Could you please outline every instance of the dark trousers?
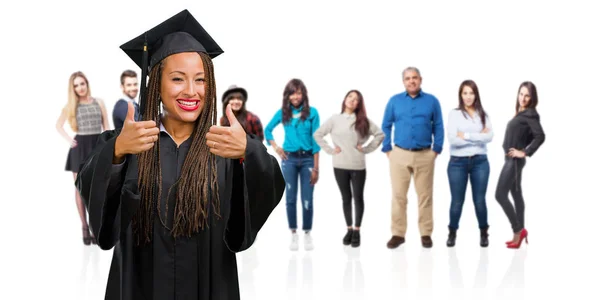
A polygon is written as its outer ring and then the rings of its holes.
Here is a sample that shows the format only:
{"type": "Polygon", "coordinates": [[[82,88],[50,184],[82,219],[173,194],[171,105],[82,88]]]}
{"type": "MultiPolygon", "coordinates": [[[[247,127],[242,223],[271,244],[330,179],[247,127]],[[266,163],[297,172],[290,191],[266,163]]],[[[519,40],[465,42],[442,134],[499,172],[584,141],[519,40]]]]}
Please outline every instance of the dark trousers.
{"type": "Polygon", "coordinates": [[[364,212],[364,189],[366,178],[366,170],[350,170],[334,168],[334,174],[342,196],[343,211],[347,227],[352,226],[352,198],[354,198],[355,216],[355,220],[354,227],[361,227],[362,219],[364,212]]]}
{"type": "Polygon", "coordinates": [[[524,227],[524,214],[525,206],[521,188],[521,179],[522,171],[526,163],[525,158],[517,158],[505,157],[505,162],[500,174],[496,191],[496,199],[504,211],[510,222],[514,233],[520,232],[524,227]],[[508,197],[509,191],[514,201],[514,207],[508,197]]]}
{"type": "Polygon", "coordinates": [[[451,194],[450,217],[449,229],[454,230],[458,229],[466,192],[467,184],[470,181],[475,210],[478,222],[479,228],[484,229],[488,227],[487,217],[486,194],[490,171],[490,166],[486,155],[476,155],[469,157],[465,157],[451,156],[447,170],[451,194]]]}

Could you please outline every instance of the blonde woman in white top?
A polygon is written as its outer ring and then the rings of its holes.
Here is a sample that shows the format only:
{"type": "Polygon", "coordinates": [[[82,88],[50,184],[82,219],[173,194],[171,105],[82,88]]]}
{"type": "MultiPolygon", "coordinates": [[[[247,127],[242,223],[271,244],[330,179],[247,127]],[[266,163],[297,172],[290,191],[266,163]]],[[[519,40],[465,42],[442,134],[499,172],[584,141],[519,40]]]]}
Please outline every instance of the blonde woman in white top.
{"type": "Polygon", "coordinates": [[[366,177],[366,167],[365,154],[372,152],[380,146],[384,138],[384,133],[378,126],[367,118],[363,96],[358,90],[351,90],[346,96],[342,104],[341,114],[332,115],[314,134],[314,139],[325,152],[333,156],[333,164],[335,177],[342,196],[344,214],[348,230],[343,239],[343,244],[357,247],[361,244],[359,231],[364,211],[364,202],[363,195],[366,177]],[[334,147],[330,146],[323,138],[330,133],[334,147]],[[352,205],[351,200],[354,196],[355,213],[354,228],[352,217],[352,205]],[[372,136],[373,140],[367,145],[363,146],[372,136]]]}

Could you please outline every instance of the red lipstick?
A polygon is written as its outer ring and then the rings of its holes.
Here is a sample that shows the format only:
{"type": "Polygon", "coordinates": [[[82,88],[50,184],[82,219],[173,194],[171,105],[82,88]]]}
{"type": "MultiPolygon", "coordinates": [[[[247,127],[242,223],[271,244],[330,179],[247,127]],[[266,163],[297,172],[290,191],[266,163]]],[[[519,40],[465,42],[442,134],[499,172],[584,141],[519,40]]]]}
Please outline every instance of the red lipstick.
{"type": "Polygon", "coordinates": [[[182,109],[186,111],[193,111],[199,108],[199,106],[200,100],[194,99],[177,99],[177,105],[182,109]]]}

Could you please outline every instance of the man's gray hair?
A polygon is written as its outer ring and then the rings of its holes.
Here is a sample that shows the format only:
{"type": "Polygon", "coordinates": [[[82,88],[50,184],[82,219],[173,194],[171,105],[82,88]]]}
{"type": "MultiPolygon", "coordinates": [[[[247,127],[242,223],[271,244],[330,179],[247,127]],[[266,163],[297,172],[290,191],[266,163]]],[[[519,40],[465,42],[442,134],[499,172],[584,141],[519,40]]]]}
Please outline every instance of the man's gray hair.
{"type": "Polygon", "coordinates": [[[421,77],[421,76],[420,72],[418,68],[414,67],[410,66],[412,67],[407,67],[407,68],[403,70],[402,75],[403,79],[405,74],[408,71],[412,71],[416,72],[419,77],[421,77]]]}

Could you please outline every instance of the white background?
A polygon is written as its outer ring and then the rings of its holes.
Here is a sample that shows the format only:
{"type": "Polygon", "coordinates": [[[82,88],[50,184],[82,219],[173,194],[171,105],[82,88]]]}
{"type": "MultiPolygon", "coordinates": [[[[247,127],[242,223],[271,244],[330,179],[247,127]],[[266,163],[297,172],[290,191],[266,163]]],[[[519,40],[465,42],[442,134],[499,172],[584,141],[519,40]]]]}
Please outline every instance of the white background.
{"type": "MultiPolygon", "coordinates": [[[[102,1],[29,1],[3,3],[0,13],[3,119],[1,201],[1,299],[103,299],[112,252],[82,245],[71,174],[63,171],[69,146],[53,127],[67,99],[68,76],[79,69],[89,77],[92,95],[105,100],[109,114],[120,95],[119,76],[124,69],[139,69],[118,47],[187,7],[226,52],[214,60],[219,98],[230,83],[248,88],[248,109],[259,115],[265,126],[281,104],[282,91],[289,78],[301,78],[306,84],[311,105],[319,109],[321,121],[338,112],[347,90],[358,89],[364,94],[369,117],[380,125],[386,103],[393,94],[404,91],[400,71],[410,65],[421,68],[424,90],[439,97],[446,123],[448,112],[457,105],[459,83],[465,79],[475,79],[496,134],[489,148],[491,172],[487,201],[490,227],[490,247],[481,251],[473,204],[468,190],[455,249],[445,247],[450,196],[447,179],[448,141],[436,163],[434,197],[434,248],[422,249],[418,235],[416,198],[412,186],[409,196],[409,224],[406,244],[395,250],[385,248],[390,235],[391,190],[387,160],[379,150],[369,155],[361,249],[345,249],[341,243],[345,228],[339,192],[333,176],[330,156],[321,155],[321,177],[315,191],[314,252],[290,252],[284,198],[264,227],[254,247],[239,255],[241,299],[343,299],[456,299],[539,299],[550,296],[597,299],[598,267],[598,178],[597,135],[599,47],[597,33],[600,23],[590,1],[504,1],[499,3],[454,1],[429,2],[323,1],[284,2],[180,1],[122,1],[109,3],[102,1]],[[525,80],[532,80],[538,87],[541,120],[547,139],[523,170],[523,190],[526,203],[526,226],[530,233],[530,245],[517,250],[506,249],[503,242],[511,237],[511,227],[493,195],[503,159],[501,147],[505,126],[513,114],[518,85],[525,80]]],[[[275,132],[277,143],[283,143],[283,130],[279,126],[275,132]]]]}

